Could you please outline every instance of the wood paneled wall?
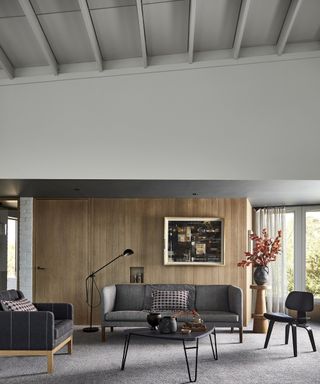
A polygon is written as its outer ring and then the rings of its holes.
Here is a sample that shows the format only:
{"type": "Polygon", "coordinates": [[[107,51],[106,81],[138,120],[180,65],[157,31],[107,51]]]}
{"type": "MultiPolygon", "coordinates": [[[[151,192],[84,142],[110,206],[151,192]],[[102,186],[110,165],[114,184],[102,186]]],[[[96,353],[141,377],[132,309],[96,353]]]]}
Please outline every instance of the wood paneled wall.
{"type": "MultiPolygon", "coordinates": [[[[34,248],[35,266],[41,264],[51,266],[46,270],[35,270],[35,298],[43,300],[63,300],[75,303],[76,321],[79,325],[87,322],[88,309],[85,303],[84,284],[85,276],[121,253],[127,248],[132,248],[136,252],[133,256],[119,259],[97,275],[98,288],[114,283],[129,283],[129,271],[132,266],[144,266],[144,283],[235,284],[243,289],[245,310],[244,317],[246,322],[251,316],[250,271],[237,267],[238,262],[247,248],[248,236],[248,229],[251,229],[251,206],[247,199],[109,199],[94,199],[62,200],[35,199],[34,228],[34,248]],[[224,217],[225,239],[225,266],[212,267],[192,266],[163,266],[164,220],[164,216],[191,217],[224,217]],[[40,279],[40,273],[49,277],[40,279]],[[59,285],[54,284],[59,281],[59,285]]],[[[99,324],[99,307],[94,310],[94,321],[99,324]]]]}

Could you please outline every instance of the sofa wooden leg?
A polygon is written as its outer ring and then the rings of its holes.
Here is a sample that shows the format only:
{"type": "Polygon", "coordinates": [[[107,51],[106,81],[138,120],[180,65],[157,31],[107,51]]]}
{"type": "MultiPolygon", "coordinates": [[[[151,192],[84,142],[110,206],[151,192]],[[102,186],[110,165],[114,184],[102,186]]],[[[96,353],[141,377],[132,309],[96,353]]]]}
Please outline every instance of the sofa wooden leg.
{"type": "Polygon", "coordinates": [[[110,328],[110,332],[113,332],[114,331],[114,327],[112,325],[110,328]]]}
{"type": "Polygon", "coordinates": [[[49,373],[53,373],[54,366],[54,362],[53,357],[54,355],[52,351],[48,351],[47,354],[47,372],[49,373]]]}
{"type": "Polygon", "coordinates": [[[234,327],[231,327],[231,333],[234,333],[234,327]]]}
{"type": "Polygon", "coordinates": [[[73,348],[73,339],[71,336],[71,338],[67,345],[68,347],[68,354],[72,354],[73,348]]]}
{"type": "Polygon", "coordinates": [[[239,327],[239,342],[242,343],[243,343],[243,327],[239,327]]]}
{"type": "Polygon", "coordinates": [[[103,326],[101,326],[101,338],[102,342],[105,342],[106,340],[105,327],[103,326]]]}

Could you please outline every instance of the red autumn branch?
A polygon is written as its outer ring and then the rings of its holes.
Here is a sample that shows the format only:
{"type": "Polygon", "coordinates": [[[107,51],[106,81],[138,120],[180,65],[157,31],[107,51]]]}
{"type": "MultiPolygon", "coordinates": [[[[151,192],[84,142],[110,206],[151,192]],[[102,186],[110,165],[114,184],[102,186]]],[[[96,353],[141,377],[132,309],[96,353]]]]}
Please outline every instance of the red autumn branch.
{"type": "Polygon", "coordinates": [[[261,237],[255,234],[251,234],[250,238],[254,243],[254,247],[252,252],[245,252],[246,258],[239,262],[237,265],[243,267],[249,266],[251,263],[254,267],[261,266],[267,266],[268,262],[275,261],[281,250],[281,239],[282,233],[280,229],[278,232],[278,236],[273,240],[268,237],[267,229],[265,227],[262,231],[262,235],[261,237]]]}

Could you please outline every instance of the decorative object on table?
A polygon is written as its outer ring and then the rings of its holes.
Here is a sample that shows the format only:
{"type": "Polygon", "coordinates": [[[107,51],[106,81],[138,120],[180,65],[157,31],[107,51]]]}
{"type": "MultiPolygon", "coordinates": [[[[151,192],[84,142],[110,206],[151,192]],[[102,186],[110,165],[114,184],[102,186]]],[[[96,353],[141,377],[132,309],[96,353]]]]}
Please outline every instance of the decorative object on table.
{"type": "Polygon", "coordinates": [[[203,321],[199,314],[196,310],[191,310],[193,311],[180,311],[175,313],[175,317],[189,317],[192,319],[182,324],[181,331],[183,333],[198,332],[202,332],[207,330],[207,327],[205,326],[203,321]]]}
{"type": "Polygon", "coordinates": [[[164,240],[164,264],[167,265],[224,265],[224,223],[222,218],[199,218],[165,217],[164,228],[165,239],[164,240]]]}
{"type": "Polygon", "coordinates": [[[95,280],[95,275],[100,271],[115,261],[119,258],[123,256],[130,256],[134,254],[133,250],[131,249],[125,249],[125,251],[104,265],[94,272],[91,273],[86,279],[86,302],[90,308],[90,326],[82,329],[85,332],[96,332],[100,329],[97,327],[93,327],[92,324],[92,317],[93,307],[97,307],[101,304],[101,296],[95,280]],[[99,302],[94,306],[93,303],[93,289],[95,286],[99,294],[99,302]],[[89,289],[88,285],[91,278],[90,299],[89,301],[89,289]]]}
{"type": "Polygon", "coordinates": [[[297,355],[297,327],[303,328],[307,330],[312,347],[313,351],[316,352],[316,347],[311,327],[309,326],[307,322],[309,319],[307,316],[307,312],[313,311],[314,307],[314,298],[313,294],[309,292],[297,291],[293,291],[289,293],[286,299],[285,306],[288,309],[297,311],[297,316],[295,317],[288,315],[284,313],[263,313],[266,319],[270,320],[267,334],[264,346],[264,348],[267,348],[274,324],[276,322],[286,323],[285,332],[285,344],[288,344],[290,327],[291,327],[292,331],[293,347],[294,357],[298,356],[297,355]]]}
{"type": "Polygon", "coordinates": [[[200,316],[196,310],[192,310],[191,313],[192,314],[192,318],[191,322],[185,322],[182,326],[182,332],[187,332],[185,331],[190,330],[190,332],[203,332],[207,330],[207,328],[200,316]]]}
{"type": "Polygon", "coordinates": [[[198,312],[196,310],[192,310],[192,323],[195,324],[202,324],[203,322],[203,321],[200,316],[198,312]]]}
{"type": "Polygon", "coordinates": [[[150,312],[147,316],[147,321],[154,331],[158,327],[161,319],[161,315],[160,313],[150,312]]]}
{"type": "Polygon", "coordinates": [[[281,251],[281,238],[282,234],[279,229],[278,234],[275,239],[270,238],[266,228],[263,228],[261,237],[255,234],[250,234],[250,240],[254,241],[254,246],[252,252],[247,251],[245,254],[246,258],[239,262],[237,266],[246,267],[250,265],[256,268],[254,274],[254,279],[257,285],[262,285],[267,283],[269,270],[268,265],[271,261],[275,261],[277,257],[281,251]]]}
{"type": "Polygon", "coordinates": [[[169,316],[165,316],[160,320],[158,328],[160,333],[165,334],[176,333],[177,331],[177,322],[175,317],[169,316]]]}

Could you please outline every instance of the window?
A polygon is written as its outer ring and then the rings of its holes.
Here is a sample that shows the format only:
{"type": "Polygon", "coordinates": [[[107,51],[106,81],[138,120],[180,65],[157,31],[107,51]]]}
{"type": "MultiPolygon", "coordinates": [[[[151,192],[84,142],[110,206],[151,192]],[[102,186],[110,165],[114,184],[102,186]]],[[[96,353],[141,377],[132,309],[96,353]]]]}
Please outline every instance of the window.
{"type": "Polygon", "coordinates": [[[17,289],[17,219],[15,218],[8,217],[8,222],[7,245],[7,289],[17,289]]]}
{"type": "Polygon", "coordinates": [[[312,211],[309,210],[305,212],[305,235],[306,269],[306,291],[313,293],[315,297],[320,298],[320,210],[316,211],[312,210],[312,211]]]}
{"type": "Polygon", "coordinates": [[[299,207],[288,208],[286,215],[286,227],[283,239],[286,245],[287,265],[288,291],[297,290],[305,290],[314,294],[315,298],[320,299],[320,206],[305,206],[299,207]]]}
{"type": "Polygon", "coordinates": [[[283,239],[285,245],[286,253],[287,260],[286,261],[287,276],[288,288],[288,292],[294,291],[294,212],[287,212],[285,215],[285,229],[283,239]]]}

